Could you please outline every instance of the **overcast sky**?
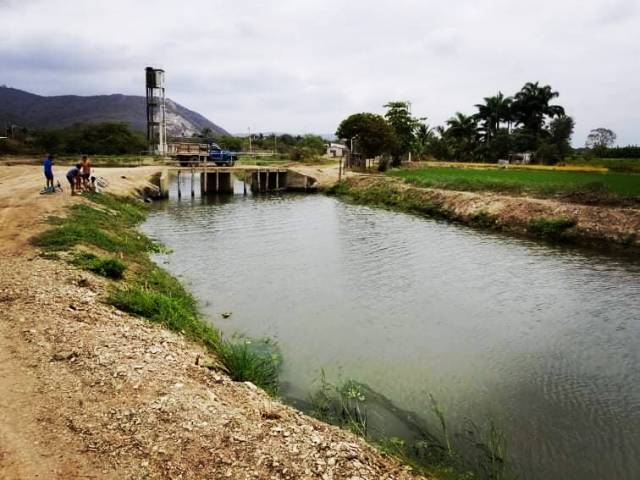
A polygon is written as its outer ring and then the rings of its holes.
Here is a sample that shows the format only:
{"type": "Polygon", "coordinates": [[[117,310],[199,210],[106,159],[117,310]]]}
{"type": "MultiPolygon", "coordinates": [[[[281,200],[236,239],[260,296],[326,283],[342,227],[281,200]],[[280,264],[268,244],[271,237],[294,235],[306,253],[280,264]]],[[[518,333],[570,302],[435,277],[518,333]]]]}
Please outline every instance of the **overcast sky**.
{"type": "Polygon", "coordinates": [[[411,100],[415,115],[427,116],[431,125],[441,124],[456,111],[471,113],[482,98],[499,92],[514,94],[526,81],[540,81],[561,92],[559,101],[577,121],[574,145],[582,145],[590,128],[608,127],[617,132],[619,144],[640,143],[640,0],[446,0],[263,0],[184,0],[180,1],[66,0],[0,0],[0,83],[45,95],[72,94],[84,95],[118,93],[144,95],[143,68],[148,65],[166,68],[168,96],[236,134],[246,130],[333,133],[339,122],[349,114],[361,111],[384,112],[382,105],[390,100],[411,100]]]}

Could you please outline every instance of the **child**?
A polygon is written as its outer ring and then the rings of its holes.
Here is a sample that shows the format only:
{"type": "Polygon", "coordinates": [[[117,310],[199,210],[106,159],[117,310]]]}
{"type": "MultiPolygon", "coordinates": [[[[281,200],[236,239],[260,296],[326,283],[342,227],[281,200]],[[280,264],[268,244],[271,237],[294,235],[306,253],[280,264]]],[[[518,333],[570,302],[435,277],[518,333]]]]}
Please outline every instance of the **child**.
{"type": "Polygon", "coordinates": [[[54,192],[54,180],[52,168],[53,164],[53,155],[47,154],[43,163],[44,171],[44,175],[46,179],[46,187],[45,192],[54,192]]]}
{"type": "Polygon", "coordinates": [[[81,164],[77,164],[70,169],[69,169],[66,175],[68,181],[69,181],[71,188],[71,195],[76,195],[76,188],[79,188],[79,184],[78,181],[80,177],[81,164]]]}
{"type": "Polygon", "coordinates": [[[82,155],[80,178],[84,189],[87,190],[89,189],[89,180],[91,176],[91,162],[86,155],[82,155]]]}

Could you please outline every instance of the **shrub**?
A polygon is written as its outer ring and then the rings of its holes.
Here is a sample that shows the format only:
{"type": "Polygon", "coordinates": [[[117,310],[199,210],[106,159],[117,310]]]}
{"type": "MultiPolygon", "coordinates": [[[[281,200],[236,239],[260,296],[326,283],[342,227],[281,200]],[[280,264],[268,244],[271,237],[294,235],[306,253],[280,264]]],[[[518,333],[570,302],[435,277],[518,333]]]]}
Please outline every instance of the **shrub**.
{"type": "Polygon", "coordinates": [[[593,149],[593,153],[600,158],[615,158],[636,159],[640,159],[640,146],[633,146],[629,145],[631,146],[608,148],[603,148],[593,149]]]}
{"type": "Polygon", "coordinates": [[[528,231],[533,234],[541,237],[557,241],[568,240],[570,236],[567,231],[576,225],[576,221],[568,218],[553,218],[541,217],[529,221],[528,227],[528,231]]]}
{"type": "Polygon", "coordinates": [[[90,253],[84,252],[79,252],[73,258],[72,263],[86,270],[88,270],[105,277],[117,280],[122,279],[126,267],[124,263],[118,259],[105,257],[100,257],[90,253]]]}
{"type": "MultiPolygon", "coordinates": [[[[280,357],[272,348],[261,349],[248,340],[241,342],[224,342],[218,352],[221,360],[227,369],[232,379],[238,381],[249,381],[262,388],[269,393],[273,394],[277,393],[279,384],[278,379],[281,362],[280,357]]],[[[264,341],[261,345],[267,345],[264,341]]]]}

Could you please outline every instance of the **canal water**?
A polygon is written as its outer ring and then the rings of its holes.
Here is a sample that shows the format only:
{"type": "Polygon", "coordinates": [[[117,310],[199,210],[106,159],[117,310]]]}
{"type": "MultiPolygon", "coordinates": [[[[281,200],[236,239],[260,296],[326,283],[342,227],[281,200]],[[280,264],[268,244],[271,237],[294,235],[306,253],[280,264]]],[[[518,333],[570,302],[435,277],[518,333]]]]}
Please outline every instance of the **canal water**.
{"type": "MultiPolygon", "coordinates": [[[[319,385],[322,370],[330,382],[357,379],[415,418],[429,418],[431,393],[455,426],[467,416],[479,424],[491,417],[506,434],[510,459],[521,479],[640,479],[640,261],[630,258],[605,256],[476,230],[454,224],[350,204],[322,195],[235,196],[176,199],[174,184],[171,199],[155,205],[143,230],[173,250],[171,254],[156,257],[160,264],[185,282],[200,302],[209,319],[228,336],[238,334],[276,339],[283,356],[283,395],[292,402],[304,402],[319,385]],[[232,312],[231,318],[223,319],[222,312],[232,312]]],[[[389,423],[389,434],[403,434],[402,429],[389,423]]]]}

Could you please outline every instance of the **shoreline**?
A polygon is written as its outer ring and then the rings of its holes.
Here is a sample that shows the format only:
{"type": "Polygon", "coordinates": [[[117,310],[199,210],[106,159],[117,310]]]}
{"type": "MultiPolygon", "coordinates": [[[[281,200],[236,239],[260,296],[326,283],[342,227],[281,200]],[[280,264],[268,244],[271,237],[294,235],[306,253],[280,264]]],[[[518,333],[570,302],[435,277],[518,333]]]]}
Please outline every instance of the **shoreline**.
{"type": "MultiPolygon", "coordinates": [[[[27,205],[2,204],[2,217],[11,220],[8,209],[30,208],[36,213],[25,233],[3,244],[0,291],[3,312],[0,351],[3,361],[2,390],[10,393],[3,400],[2,423],[0,427],[0,470],[5,478],[69,478],[87,476],[94,478],[186,477],[239,478],[321,478],[404,479],[417,478],[408,467],[368,445],[362,438],[307,416],[269,396],[249,382],[233,381],[201,344],[158,324],[121,311],[110,305],[109,296],[118,282],[70,265],[65,253],[42,253],[24,240],[46,230],[45,218],[50,214],[68,218],[76,210],[84,211],[90,207],[90,199],[71,197],[65,192],[55,199],[16,199],[27,205]]],[[[140,170],[119,179],[114,175],[108,189],[132,196],[147,180],[148,172],[140,170]]],[[[105,254],[92,247],[90,253],[105,254]]]]}
{"type": "Polygon", "coordinates": [[[640,210],[632,208],[574,204],[550,199],[508,196],[486,192],[470,192],[417,187],[394,178],[372,175],[368,176],[352,176],[330,188],[328,193],[347,198],[357,203],[384,207],[435,218],[441,218],[463,224],[556,243],[571,244],[629,254],[640,254],[640,210]]]}

